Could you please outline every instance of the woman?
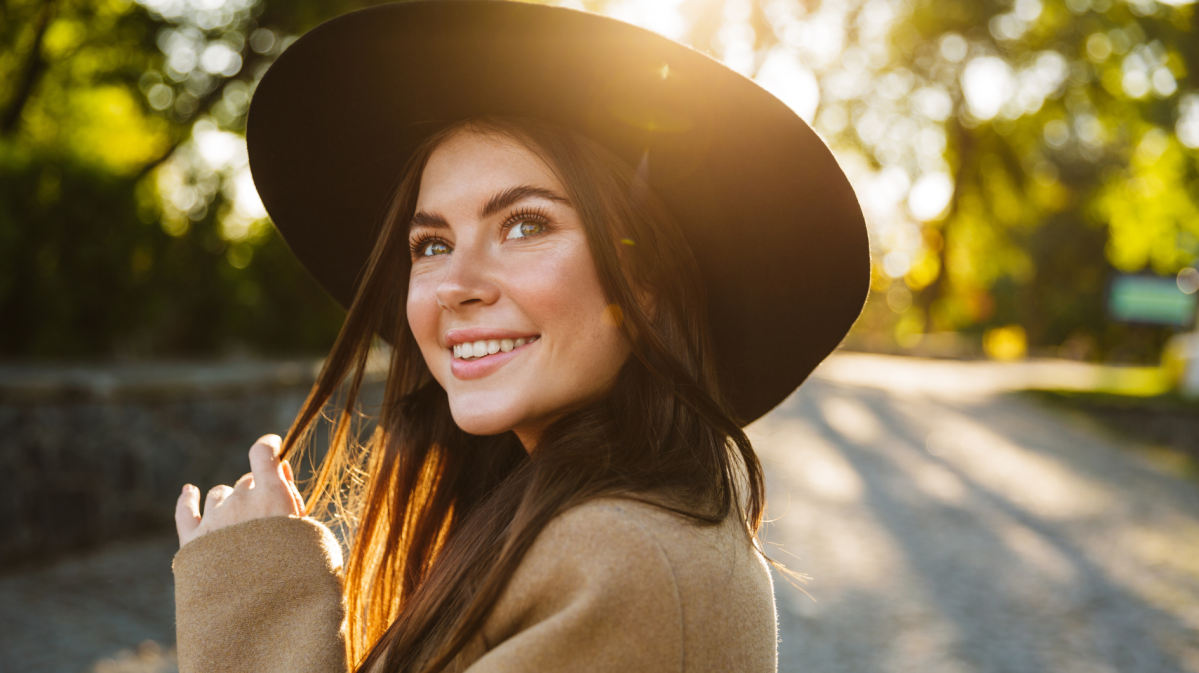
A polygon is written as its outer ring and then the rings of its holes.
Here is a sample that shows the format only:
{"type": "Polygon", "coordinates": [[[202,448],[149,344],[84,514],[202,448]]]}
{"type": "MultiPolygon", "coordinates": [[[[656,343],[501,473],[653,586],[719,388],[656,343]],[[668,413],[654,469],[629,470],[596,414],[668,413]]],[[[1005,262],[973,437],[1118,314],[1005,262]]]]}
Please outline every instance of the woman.
{"type": "Polygon", "coordinates": [[[640,29],[592,15],[544,6],[463,0],[392,5],[345,15],[300,38],[271,68],[255,94],[247,135],[256,183],[276,224],[302,261],[349,310],[345,326],[285,444],[266,436],[250,450],[252,474],[210,492],[201,517],[197,489],[185,487],[177,513],[182,548],[175,560],[180,670],[569,671],[774,670],[776,629],[769,573],[753,540],[765,506],[761,470],[741,427],[778,403],[832,350],[860,309],[869,272],[864,230],[853,193],[823,144],[782,103],[705,57],[640,29]],[[394,346],[377,428],[359,452],[352,413],[343,411],[305,509],[285,456],[310,442],[313,422],[349,377],[341,408],[353,410],[374,336],[394,346]],[[338,544],[322,525],[301,515],[345,504],[354,525],[353,545],[343,573],[338,544]]]}

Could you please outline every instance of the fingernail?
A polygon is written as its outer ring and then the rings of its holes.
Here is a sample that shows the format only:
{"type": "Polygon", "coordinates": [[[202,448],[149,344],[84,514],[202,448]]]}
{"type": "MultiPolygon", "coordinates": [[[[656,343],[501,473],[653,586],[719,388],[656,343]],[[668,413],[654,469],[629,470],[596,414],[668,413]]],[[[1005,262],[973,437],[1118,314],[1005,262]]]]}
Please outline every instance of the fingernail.
{"type": "Polygon", "coordinates": [[[196,489],[196,487],[191,484],[185,484],[182,488],[182,492],[184,493],[188,493],[188,492],[196,489]]]}

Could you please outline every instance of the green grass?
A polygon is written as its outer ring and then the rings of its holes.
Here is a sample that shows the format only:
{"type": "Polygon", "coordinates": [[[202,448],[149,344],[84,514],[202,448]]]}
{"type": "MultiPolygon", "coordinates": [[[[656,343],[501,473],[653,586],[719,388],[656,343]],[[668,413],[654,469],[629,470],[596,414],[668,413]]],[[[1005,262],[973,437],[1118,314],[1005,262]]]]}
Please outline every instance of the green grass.
{"type": "Polygon", "coordinates": [[[1122,446],[1141,455],[1160,470],[1181,478],[1199,482],[1199,399],[1187,398],[1176,392],[1153,395],[1125,394],[1108,390],[1083,391],[1056,389],[1027,390],[1020,394],[1047,406],[1085,414],[1127,441],[1119,442],[1122,446]],[[1174,428],[1173,432],[1161,433],[1162,424],[1151,422],[1151,417],[1164,417],[1169,419],[1168,425],[1174,428]],[[1183,428],[1182,435],[1178,431],[1179,427],[1183,428]]]}
{"type": "Polygon", "coordinates": [[[1199,398],[1187,398],[1175,391],[1153,394],[1126,393],[1112,390],[1094,390],[1084,391],[1064,389],[1033,389],[1025,393],[1039,400],[1076,408],[1115,407],[1125,409],[1138,408],[1184,412],[1191,410],[1199,420],[1199,398]]]}

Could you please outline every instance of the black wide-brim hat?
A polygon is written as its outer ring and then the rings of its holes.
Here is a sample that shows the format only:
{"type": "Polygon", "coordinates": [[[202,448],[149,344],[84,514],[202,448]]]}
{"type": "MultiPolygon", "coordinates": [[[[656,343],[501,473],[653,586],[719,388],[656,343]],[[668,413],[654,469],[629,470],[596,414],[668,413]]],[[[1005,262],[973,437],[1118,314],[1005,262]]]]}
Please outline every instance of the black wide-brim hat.
{"type": "Polygon", "coordinates": [[[323,23],[294,42],[269,69],[255,91],[248,116],[247,140],[253,180],[269,215],[296,256],[339,303],[348,308],[404,163],[421,141],[447,123],[481,115],[533,116],[585,132],[639,170],[682,226],[703,274],[722,390],[743,423],[752,422],[783,401],[840,342],[862,309],[871,276],[866,229],[856,195],[828,148],[797,114],[754,82],[705,55],[650,31],[599,15],[557,7],[496,0],[424,0],[379,6],[352,12],[323,23]]]}

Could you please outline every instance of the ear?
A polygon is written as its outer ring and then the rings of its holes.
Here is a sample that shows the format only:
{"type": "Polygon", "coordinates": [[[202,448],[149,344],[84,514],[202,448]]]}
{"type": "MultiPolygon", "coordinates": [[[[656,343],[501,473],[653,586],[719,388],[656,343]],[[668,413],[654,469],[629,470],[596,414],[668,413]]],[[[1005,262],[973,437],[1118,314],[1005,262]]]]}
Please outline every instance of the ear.
{"type": "Polygon", "coordinates": [[[648,287],[629,277],[628,272],[630,262],[627,257],[630,249],[637,245],[631,238],[621,238],[616,246],[617,250],[617,255],[624,270],[631,289],[641,310],[652,319],[655,315],[657,301],[655,293],[648,287]]]}
{"type": "MultiPolygon", "coordinates": [[[[605,307],[603,317],[604,323],[611,327],[624,330],[630,342],[636,342],[639,338],[636,322],[631,322],[626,320],[625,310],[617,303],[611,303],[605,307]]],[[[646,287],[630,283],[639,310],[652,322],[655,316],[656,304],[656,295],[646,287]]]]}
{"type": "Polygon", "coordinates": [[[651,320],[656,317],[657,295],[649,288],[639,284],[634,284],[632,288],[640,308],[651,320]]]}

